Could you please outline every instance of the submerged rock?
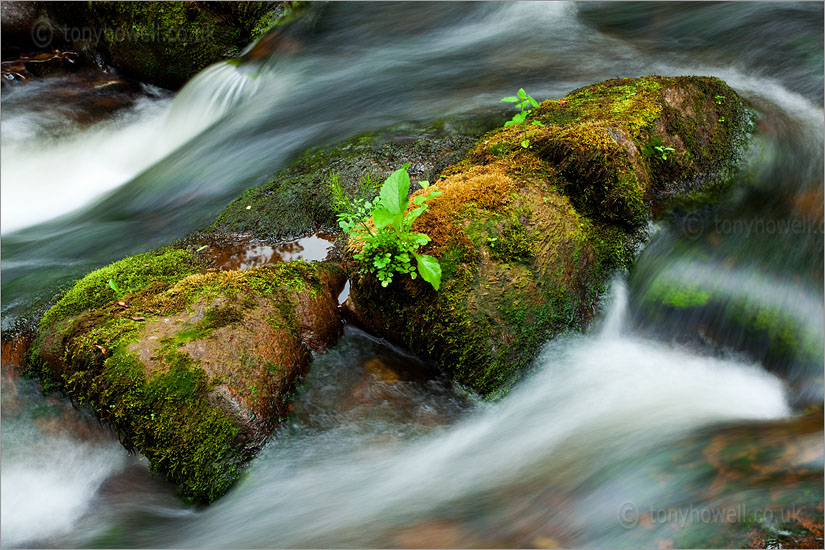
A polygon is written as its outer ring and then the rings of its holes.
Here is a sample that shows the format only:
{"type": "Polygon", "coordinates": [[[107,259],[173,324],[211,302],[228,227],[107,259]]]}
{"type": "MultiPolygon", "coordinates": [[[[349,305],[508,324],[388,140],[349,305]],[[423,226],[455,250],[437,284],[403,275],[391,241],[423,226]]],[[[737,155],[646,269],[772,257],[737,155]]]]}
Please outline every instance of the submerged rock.
{"type": "Polygon", "coordinates": [[[72,398],[90,405],[98,418],[115,426],[124,445],[147,456],[153,471],[162,472],[187,498],[205,503],[222,495],[236,479],[244,462],[254,454],[288,411],[288,402],[296,382],[307,370],[313,351],[321,351],[336,341],[341,331],[336,297],[344,283],[343,271],[331,264],[292,262],[240,271],[206,271],[188,251],[173,249],[128,258],[87,275],[44,315],[30,355],[30,366],[72,398]]]}
{"type": "Polygon", "coordinates": [[[543,343],[561,331],[583,328],[592,317],[610,271],[629,265],[653,207],[679,200],[705,200],[724,185],[737,168],[753,124],[751,115],[735,92],[715,77],[615,79],[576,90],[560,101],[544,101],[522,125],[505,127],[485,135],[463,161],[446,169],[436,184],[441,195],[429,201],[429,210],[416,220],[412,230],[425,233],[433,240],[419,251],[439,258],[442,270],[441,288],[437,293],[428,283],[400,276],[386,289],[352,257],[362,243],[350,241],[346,250],[352,290],[346,304],[350,317],[359,324],[437,362],[457,380],[484,394],[506,388],[535,357],[543,343]]]}
{"type": "Polygon", "coordinates": [[[722,262],[692,242],[690,247],[667,239],[657,244],[657,249],[644,252],[630,280],[634,290],[632,314],[647,327],[654,327],[657,334],[665,339],[696,340],[715,344],[744,354],[783,378],[788,384],[788,398],[797,406],[823,402],[823,361],[825,354],[822,291],[778,275],[752,269],[747,260],[728,255],[722,262]]]}

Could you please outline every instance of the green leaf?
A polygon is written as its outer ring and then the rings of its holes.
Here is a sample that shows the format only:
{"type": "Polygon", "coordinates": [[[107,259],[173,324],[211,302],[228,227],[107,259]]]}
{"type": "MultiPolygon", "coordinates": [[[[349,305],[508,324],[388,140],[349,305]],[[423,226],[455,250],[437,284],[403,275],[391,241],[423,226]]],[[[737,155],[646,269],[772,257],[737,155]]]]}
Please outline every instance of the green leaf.
{"type": "Polygon", "coordinates": [[[515,124],[521,124],[525,120],[528,113],[524,112],[520,113],[518,113],[512,117],[514,118],[512,119],[515,124]]]}
{"type": "Polygon", "coordinates": [[[437,259],[429,255],[422,254],[422,255],[414,253],[417,263],[418,272],[424,280],[430,283],[437,292],[440,285],[442,272],[441,267],[437,259]]]}
{"type": "Polygon", "coordinates": [[[504,127],[508,127],[516,123],[512,120],[505,122],[504,127]]]}
{"type": "Polygon", "coordinates": [[[520,88],[517,93],[518,94],[518,98],[523,99],[521,100],[526,99],[526,93],[524,89],[522,88],[520,88]]]}
{"type": "Polygon", "coordinates": [[[420,185],[422,189],[427,189],[430,185],[429,181],[425,180],[419,180],[418,184],[420,185]]]}
{"type": "Polygon", "coordinates": [[[521,142],[521,146],[524,148],[528,148],[530,143],[529,139],[525,139],[521,142]]]}
{"type": "Polygon", "coordinates": [[[502,97],[501,102],[506,102],[515,103],[519,101],[519,98],[513,96],[509,96],[504,98],[503,99],[502,97]]]}
{"type": "Polygon", "coordinates": [[[527,98],[534,108],[535,107],[539,107],[539,103],[531,96],[527,96],[529,97],[527,98]]]}
{"type": "Polygon", "coordinates": [[[541,122],[537,120],[533,120],[535,121],[532,121],[532,125],[541,126],[539,127],[544,127],[545,125],[541,122]]]}
{"type": "Polygon", "coordinates": [[[409,203],[407,197],[409,193],[411,183],[407,168],[410,164],[406,164],[391,174],[383,184],[380,191],[380,205],[394,216],[393,225],[398,229],[403,218],[403,213],[406,209],[409,203]]]}
{"type": "Polygon", "coordinates": [[[116,295],[120,296],[121,292],[118,286],[115,282],[114,279],[109,279],[108,282],[109,287],[114,291],[116,295]]]}
{"type": "Polygon", "coordinates": [[[388,225],[394,225],[397,216],[382,205],[380,205],[373,210],[373,221],[376,227],[380,229],[388,225]]]}
{"type": "Polygon", "coordinates": [[[427,207],[425,206],[420,206],[412,210],[404,218],[411,223],[425,211],[427,207]]]}

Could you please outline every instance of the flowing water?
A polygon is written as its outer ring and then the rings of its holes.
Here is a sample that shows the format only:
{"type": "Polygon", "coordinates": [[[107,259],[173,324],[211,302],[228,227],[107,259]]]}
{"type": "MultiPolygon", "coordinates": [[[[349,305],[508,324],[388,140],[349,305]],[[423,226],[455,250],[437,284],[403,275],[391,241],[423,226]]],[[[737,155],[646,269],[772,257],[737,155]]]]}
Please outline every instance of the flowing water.
{"type": "MultiPolygon", "coordinates": [[[[42,398],[33,384],[4,372],[2,415],[2,543],[7,546],[296,547],[343,546],[746,546],[756,531],[772,533],[771,544],[794,544],[781,521],[816,516],[821,526],[822,479],[823,235],[823,4],[655,3],[420,3],[312,5],[309,15],[283,32],[277,49],[241,66],[219,64],[202,72],[175,96],[146,87],[130,106],[90,125],[71,118],[72,105],[46,100],[35,82],[3,94],[2,175],[2,326],[8,327],[34,304],[94,267],[171,241],[207,224],[243,188],[260,183],[304,150],[403,121],[432,119],[453,113],[500,109],[498,99],[523,86],[536,98],[557,98],[580,86],[618,76],[701,74],[722,77],[755,107],[761,117],[747,172],[715,206],[662,218],[632,272],[617,277],[599,323],[587,335],[570,335],[549,343],[530,376],[507,397],[495,403],[480,402],[405,352],[350,328],[334,350],[316,359],[293,414],[229,494],[204,510],[183,507],[168,484],[149,476],[144,459],[127,455],[109,431],[56,397],[42,398]]],[[[302,244],[288,248],[227,253],[239,267],[270,261],[276,253],[289,260],[302,244]]]]}

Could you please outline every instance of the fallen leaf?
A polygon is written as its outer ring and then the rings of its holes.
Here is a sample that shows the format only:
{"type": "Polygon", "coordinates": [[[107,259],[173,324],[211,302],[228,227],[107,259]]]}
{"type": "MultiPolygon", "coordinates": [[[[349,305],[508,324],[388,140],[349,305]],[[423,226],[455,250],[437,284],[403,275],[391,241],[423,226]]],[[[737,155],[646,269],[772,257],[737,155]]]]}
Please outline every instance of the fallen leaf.
{"type": "Polygon", "coordinates": [[[145,317],[141,316],[133,316],[130,318],[134,321],[145,321],[145,317]]]}
{"type": "Polygon", "coordinates": [[[118,301],[117,304],[118,305],[124,307],[128,306],[127,305],[126,302],[122,301],[118,301]]]}
{"type": "Polygon", "coordinates": [[[99,349],[103,355],[105,355],[107,351],[105,347],[101,345],[95,345],[95,347],[99,349]]]}

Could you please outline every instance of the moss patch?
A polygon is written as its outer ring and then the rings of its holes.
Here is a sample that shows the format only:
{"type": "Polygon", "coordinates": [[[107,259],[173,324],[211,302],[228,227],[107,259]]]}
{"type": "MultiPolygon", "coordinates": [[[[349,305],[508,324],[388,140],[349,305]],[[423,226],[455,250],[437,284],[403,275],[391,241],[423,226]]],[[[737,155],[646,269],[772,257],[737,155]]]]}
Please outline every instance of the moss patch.
{"type": "Polygon", "coordinates": [[[410,172],[413,180],[435,180],[444,168],[457,160],[473,145],[480,134],[500,122],[497,116],[462,116],[453,117],[427,124],[404,123],[352,139],[342,144],[305,153],[263,186],[249,189],[227,206],[204,236],[219,234],[245,234],[263,242],[273,243],[321,231],[332,233],[339,232],[336,215],[332,207],[332,197],[327,186],[330,174],[336,173],[345,190],[355,193],[361,181],[369,180],[366,191],[372,198],[386,177],[406,162],[413,163],[410,172]]]}
{"type": "Polygon", "coordinates": [[[545,341],[562,331],[582,329],[587,325],[612,270],[629,266],[656,197],[716,185],[734,171],[749,128],[749,114],[736,94],[718,79],[697,77],[649,77],[608,81],[575,91],[560,101],[546,101],[530,115],[545,125],[501,128],[483,136],[463,161],[445,169],[436,184],[442,194],[429,202],[429,210],[415,221],[413,229],[427,234],[433,240],[421,251],[436,256],[442,264],[442,288],[438,293],[418,281],[402,278],[384,289],[351,258],[360,244],[351,240],[347,247],[348,269],[352,278],[351,315],[362,324],[435,360],[456,379],[487,395],[504,390],[532,361],[545,341]],[[647,153],[657,140],[675,149],[666,163],[647,153]],[[528,149],[519,146],[526,134],[532,144],[528,149]]]}
{"type": "Polygon", "coordinates": [[[89,404],[97,416],[115,427],[124,445],[147,456],[152,469],[178,485],[184,498],[197,502],[210,502],[224,493],[239,475],[242,467],[286,413],[287,400],[297,379],[307,370],[311,350],[333,343],[341,329],[333,296],[343,284],[343,273],[332,265],[294,262],[242,271],[202,272],[188,251],[174,250],[132,257],[95,271],[80,281],[44,316],[30,359],[44,377],[73,399],[89,404]],[[114,296],[109,279],[121,280],[121,295],[114,296]]]}
{"type": "MultiPolygon", "coordinates": [[[[95,46],[111,63],[128,76],[166,88],[178,89],[197,73],[213,63],[239,55],[242,49],[265,30],[277,24],[289,9],[290,2],[171,2],[104,2],[74,3],[71,7],[55,5],[47,8],[49,15],[59,21],[86,25],[102,36],[103,42],[95,46]]],[[[76,43],[75,48],[84,46],[76,43]]]]}

